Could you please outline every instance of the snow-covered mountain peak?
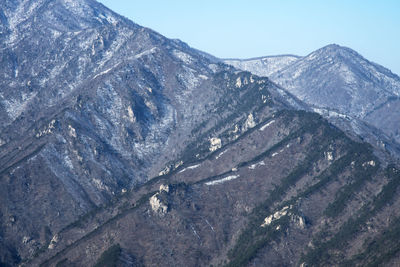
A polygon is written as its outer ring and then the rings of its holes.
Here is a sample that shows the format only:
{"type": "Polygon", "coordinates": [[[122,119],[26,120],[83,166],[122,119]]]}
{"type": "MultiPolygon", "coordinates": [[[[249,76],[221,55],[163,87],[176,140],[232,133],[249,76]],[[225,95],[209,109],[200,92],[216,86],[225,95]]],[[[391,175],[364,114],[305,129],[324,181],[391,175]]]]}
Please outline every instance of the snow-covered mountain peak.
{"type": "Polygon", "coordinates": [[[100,26],[111,25],[115,26],[119,22],[123,21],[127,22],[127,20],[108,9],[98,2],[90,0],[58,0],[54,1],[36,0],[26,0],[14,1],[2,0],[0,7],[0,18],[1,22],[0,31],[0,39],[5,38],[4,43],[12,45],[24,38],[24,33],[28,27],[35,25],[42,25],[51,30],[74,32],[90,28],[95,28],[100,26]]]}

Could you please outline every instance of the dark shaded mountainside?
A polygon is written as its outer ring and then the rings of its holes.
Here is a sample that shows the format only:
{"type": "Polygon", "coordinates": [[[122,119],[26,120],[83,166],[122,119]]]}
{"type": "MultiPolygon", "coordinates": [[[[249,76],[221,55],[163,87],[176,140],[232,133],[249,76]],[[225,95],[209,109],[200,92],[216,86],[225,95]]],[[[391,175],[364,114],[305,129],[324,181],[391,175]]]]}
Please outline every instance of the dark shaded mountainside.
{"type": "Polygon", "coordinates": [[[387,153],[362,142],[354,133],[348,136],[317,114],[306,111],[308,107],[268,79],[237,70],[177,40],[171,40],[129,21],[92,0],[18,1],[0,0],[1,85],[0,90],[0,264],[7,266],[212,266],[352,265],[399,264],[399,192],[400,174],[387,153]]]}
{"type": "Polygon", "coordinates": [[[219,265],[238,266],[278,266],[287,265],[320,266],[346,264],[363,266],[376,263],[397,264],[397,234],[387,236],[387,231],[396,232],[398,227],[400,173],[392,166],[383,167],[367,145],[350,140],[340,131],[334,128],[318,115],[304,112],[282,111],[275,113],[231,143],[210,154],[206,158],[181,167],[167,175],[159,177],[121,197],[113,204],[83,217],[54,236],[49,248],[39,252],[27,265],[41,263],[45,266],[62,266],[85,265],[108,266],[107,262],[121,263],[121,266],[193,266],[219,265]]]}

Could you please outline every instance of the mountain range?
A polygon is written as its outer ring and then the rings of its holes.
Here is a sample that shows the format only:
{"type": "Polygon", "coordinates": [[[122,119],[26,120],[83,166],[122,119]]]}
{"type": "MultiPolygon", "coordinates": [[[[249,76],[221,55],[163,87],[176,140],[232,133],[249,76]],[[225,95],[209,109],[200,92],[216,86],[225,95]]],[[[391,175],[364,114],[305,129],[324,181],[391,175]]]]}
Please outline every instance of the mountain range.
{"type": "Polygon", "coordinates": [[[383,67],[366,59],[352,49],[333,44],[326,46],[303,57],[289,55],[243,60],[225,60],[223,61],[245,71],[249,71],[260,76],[266,76],[312,107],[314,111],[329,117],[348,116],[355,120],[360,120],[380,130],[398,144],[400,140],[399,134],[400,120],[398,115],[400,87],[400,77],[383,67]]]}
{"type": "Polygon", "coordinates": [[[335,45],[325,47],[305,57],[281,56],[238,61],[224,61],[191,47],[179,40],[167,38],[150,29],[137,25],[93,0],[0,0],[0,111],[0,266],[258,266],[395,265],[399,263],[400,199],[398,195],[400,177],[396,155],[398,142],[396,107],[400,78],[388,70],[363,58],[352,50],[335,45]]]}

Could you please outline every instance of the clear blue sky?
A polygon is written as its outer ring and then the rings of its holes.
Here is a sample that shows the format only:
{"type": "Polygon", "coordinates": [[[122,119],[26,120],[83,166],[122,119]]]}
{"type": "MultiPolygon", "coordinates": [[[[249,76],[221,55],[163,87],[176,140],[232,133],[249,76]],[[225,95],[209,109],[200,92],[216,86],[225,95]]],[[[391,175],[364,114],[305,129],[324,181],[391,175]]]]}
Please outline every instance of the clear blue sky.
{"type": "Polygon", "coordinates": [[[184,0],[99,0],[105,5],[120,14],[143,26],[149,27],[169,38],[178,38],[192,46],[221,58],[247,58],[267,55],[286,54],[306,55],[311,52],[330,43],[334,43],[352,48],[368,59],[388,68],[400,76],[400,0],[296,0],[245,0],[204,0],[200,1],[184,0]]]}

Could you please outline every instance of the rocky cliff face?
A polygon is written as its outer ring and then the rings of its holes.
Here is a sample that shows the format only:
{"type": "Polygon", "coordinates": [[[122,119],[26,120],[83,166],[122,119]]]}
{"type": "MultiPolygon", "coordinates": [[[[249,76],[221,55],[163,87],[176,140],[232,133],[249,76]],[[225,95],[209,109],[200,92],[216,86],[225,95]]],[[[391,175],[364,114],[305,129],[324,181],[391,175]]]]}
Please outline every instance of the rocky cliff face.
{"type": "Polygon", "coordinates": [[[394,252],[388,256],[384,246],[369,252],[368,246],[379,245],[387,232],[397,232],[397,219],[387,223],[389,218],[397,218],[397,169],[393,166],[387,167],[389,156],[377,158],[370,147],[353,132],[350,138],[316,114],[296,110],[309,108],[267,78],[236,70],[205,53],[195,50],[178,40],[170,40],[151,30],[132,23],[92,0],[20,1],[0,0],[0,38],[1,42],[0,87],[0,264],[14,266],[82,266],[119,264],[131,266],[188,266],[228,264],[232,265],[263,264],[269,259],[273,265],[305,263],[312,264],[330,264],[333,256],[346,253],[346,247],[334,245],[349,242],[347,224],[355,219],[359,228],[352,228],[350,234],[359,243],[347,245],[353,250],[341,258],[333,258],[332,263],[340,263],[344,259],[362,265],[359,255],[367,253],[382,261],[398,259],[394,252]],[[324,258],[314,260],[314,254],[325,250],[324,258]],[[373,234],[372,241],[363,235],[366,230],[373,234]],[[291,262],[283,256],[291,252],[291,262]],[[362,242],[367,249],[357,250],[362,242]],[[309,247],[300,246],[305,242],[311,242],[309,247]],[[365,228],[367,223],[375,228],[365,228]],[[269,225],[262,224],[269,218],[269,225]]]}

